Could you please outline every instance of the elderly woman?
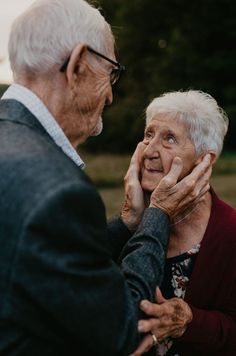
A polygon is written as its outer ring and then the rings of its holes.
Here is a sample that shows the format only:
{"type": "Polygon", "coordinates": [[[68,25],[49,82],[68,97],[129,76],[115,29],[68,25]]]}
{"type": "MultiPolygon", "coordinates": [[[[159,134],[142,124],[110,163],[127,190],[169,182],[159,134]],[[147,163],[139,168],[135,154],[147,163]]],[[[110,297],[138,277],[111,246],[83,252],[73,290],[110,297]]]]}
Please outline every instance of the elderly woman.
{"type": "MultiPolygon", "coordinates": [[[[172,220],[170,239],[165,268],[164,278],[156,297],[158,304],[153,304],[147,301],[141,302],[141,309],[145,312],[149,319],[139,321],[139,331],[147,334],[134,354],[139,355],[148,350],[155,344],[156,349],[154,354],[159,356],[170,355],[186,356],[203,355],[219,355],[223,356],[236,355],[236,210],[218,198],[212,188],[197,206],[172,220]]],[[[210,153],[213,164],[219,156],[222,149],[224,137],[227,131],[228,120],[222,109],[218,107],[216,101],[209,95],[199,91],[190,90],[186,92],[171,92],[153,100],[147,109],[146,129],[143,142],[145,146],[142,153],[141,162],[141,183],[143,190],[150,195],[158,183],[168,172],[175,156],[181,157],[183,163],[182,177],[188,174],[203,158],[206,153],[210,153]]]]}

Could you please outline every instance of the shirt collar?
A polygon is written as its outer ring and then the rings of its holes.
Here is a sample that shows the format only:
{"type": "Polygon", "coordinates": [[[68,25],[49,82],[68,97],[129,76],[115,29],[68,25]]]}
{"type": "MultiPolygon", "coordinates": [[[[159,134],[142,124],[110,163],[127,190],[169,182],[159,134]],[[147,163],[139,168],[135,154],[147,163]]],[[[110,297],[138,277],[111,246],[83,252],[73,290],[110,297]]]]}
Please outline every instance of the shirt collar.
{"type": "Polygon", "coordinates": [[[32,91],[25,87],[21,85],[17,84],[12,84],[6,91],[2,97],[2,99],[14,99],[18,101],[24,105],[37,119],[54,141],[71,160],[79,167],[83,169],[86,167],[84,163],[77,152],[72,145],[59,125],[55,119],[41,100],[32,91]]]}

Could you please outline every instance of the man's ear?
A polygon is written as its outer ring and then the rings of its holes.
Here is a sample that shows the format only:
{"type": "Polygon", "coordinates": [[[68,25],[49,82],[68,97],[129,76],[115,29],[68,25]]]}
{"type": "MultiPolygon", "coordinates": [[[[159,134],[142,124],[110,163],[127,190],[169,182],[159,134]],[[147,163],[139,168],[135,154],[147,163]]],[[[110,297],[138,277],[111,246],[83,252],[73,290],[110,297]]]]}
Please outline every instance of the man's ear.
{"type": "Polygon", "coordinates": [[[195,163],[195,165],[199,164],[203,159],[204,158],[206,154],[210,154],[211,158],[211,164],[212,166],[215,162],[217,158],[216,155],[216,153],[211,151],[210,151],[208,152],[207,152],[203,154],[200,155],[195,163]]]}
{"type": "Polygon", "coordinates": [[[87,46],[84,44],[78,44],[74,49],[71,54],[66,71],[66,75],[69,87],[73,90],[77,84],[79,75],[83,69],[82,70],[81,61],[82,59],[85,55],[87,50],[87,46]]]}

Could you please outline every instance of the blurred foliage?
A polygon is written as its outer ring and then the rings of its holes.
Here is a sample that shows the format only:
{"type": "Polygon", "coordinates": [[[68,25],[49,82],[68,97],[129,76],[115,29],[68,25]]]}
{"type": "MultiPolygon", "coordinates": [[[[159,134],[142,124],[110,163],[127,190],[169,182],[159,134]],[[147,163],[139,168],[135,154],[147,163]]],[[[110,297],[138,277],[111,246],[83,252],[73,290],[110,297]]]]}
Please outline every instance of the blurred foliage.
{"type": "Polygon", "coordinates": [[[116,38],[117,59],[126,66],[127,70],[114,90],[114,101],[112,105],[104,114],[104,132],[100,137],[90,139],[85,146],[91,150],[95,150],[119,152],[132,150],[142,135],[144,126],[145,108],[153,98],[166,91],[196,89],[210,93],[226,111],[230,119],[229,133],[226,140],[225,147],[229,149],[236,149],[234,134],[236,130],[236,90],[235,79],[236,57],[236,27],[235,23],[236,5],[235,0],[144,0],[99,0],[105,17],[111,25],[116,38]]]}
{"type": "Polygon", "coordinates": [[[120,81],[114,88],[114,102],[104,113],[104,130],[101,136],[89,139],[84,147],[92,152],[98,151],[109,152],[131,152],[143,135],[145,113],[145,109],[151,100],[165,91],[196,89],[210,93],[226,111],[230,119],[230,125],[225,144],[226,149],[236,150],[235,136],[236,130],[236,86],[235,82],[236,54],[236,27],[235,23],[236,5],[236,0],[133,0],[89,0],[94,4],[101,7],[101,11],[111,26],[116,39],[117,60],[125,65],[127,69],[120,81]]]}

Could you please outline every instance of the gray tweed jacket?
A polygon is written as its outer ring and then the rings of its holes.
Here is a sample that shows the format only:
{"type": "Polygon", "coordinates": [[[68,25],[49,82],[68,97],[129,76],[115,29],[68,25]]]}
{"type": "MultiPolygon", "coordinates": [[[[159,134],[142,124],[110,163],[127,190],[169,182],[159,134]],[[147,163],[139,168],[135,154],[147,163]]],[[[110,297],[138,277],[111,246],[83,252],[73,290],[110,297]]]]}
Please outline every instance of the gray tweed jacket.
{"type": "Polygon", "coordinates": [[[147,209],[138,231],[132,237],[119,218],[107,226],[104,206],[95,188],[89,179],[62,151],[52,140],[34,116],[21,104],[14,100],[0,100],[0,355],[22,356],[99,355],[127,355],[134,349],[139,339],[137,331],[137,321],[140,316],[138,304],[142,298],[153,299],[155,288],[161,281],[169,231],[169,220],[159,209],[147,209]],[[119,267],[113,258],[121,253],[121,263],[119,267]]]}

